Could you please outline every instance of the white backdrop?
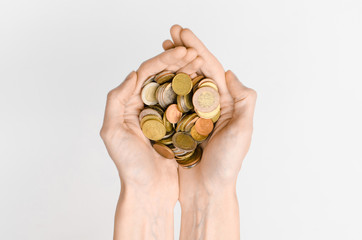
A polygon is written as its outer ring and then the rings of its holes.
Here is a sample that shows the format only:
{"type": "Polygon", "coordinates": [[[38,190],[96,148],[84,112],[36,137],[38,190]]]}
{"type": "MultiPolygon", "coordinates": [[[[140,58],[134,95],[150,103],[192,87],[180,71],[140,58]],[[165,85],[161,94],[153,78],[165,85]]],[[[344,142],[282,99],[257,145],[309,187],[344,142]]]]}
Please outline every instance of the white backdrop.
{"type": "MultiPolygon", "coordinates": [[[[120,187],[117,172],[99,136],[107,92],[119,84],[130,71],[136,69],[142,61],[160,53],[162,41],[169,37],[169,27],[176,22],[193,30],[228,69],[233,70],[245,84],[257,90],[258,94],[253,142],[240,174],[237,187],[240,207],[242,240],[279,240],[362,239],[362,128],[361,103],[362,61],[362,2],[358,0],[296,0],[192,1],[92,1],[80,0],[48,1],[42,0],[24,1],[0,0],[0,240],[80,240],[112,239],[113,217],[120,187]]],[[[175,210],[175,239],[179,239],[180,209],[178,205],[175,210]]]]}

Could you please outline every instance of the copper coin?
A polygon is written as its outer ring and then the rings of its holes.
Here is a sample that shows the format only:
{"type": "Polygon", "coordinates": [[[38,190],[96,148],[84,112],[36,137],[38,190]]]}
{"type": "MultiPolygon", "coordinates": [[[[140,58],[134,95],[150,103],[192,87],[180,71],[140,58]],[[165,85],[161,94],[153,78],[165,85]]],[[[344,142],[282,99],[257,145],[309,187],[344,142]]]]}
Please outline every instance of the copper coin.
{"type": "Polygon", "coordinates": [[[195,124],[195,128],[197,132],[201,135],[206,136],[212,132],[214,125],[213,126],[213,121],[210,119],[199,118],[196,122],[195,124]]]}
{"type": "Polygon", "coordinates": [[[179,111],[177,107],[177,104],[173,104],[169,105],[169,106],[166,111],[166,116],[167,120],[171,123],[177,123],[180,119],[182,115],[182,112],[179,111]]]}
{"type": "Polygon", "coordinates": [[[174,153],[170,148],[165,145],[161,143],[155,143],[154,145],[153,143],[153,148],[162,156],[168,159],[173,159],[174,157],[174,153]]]}

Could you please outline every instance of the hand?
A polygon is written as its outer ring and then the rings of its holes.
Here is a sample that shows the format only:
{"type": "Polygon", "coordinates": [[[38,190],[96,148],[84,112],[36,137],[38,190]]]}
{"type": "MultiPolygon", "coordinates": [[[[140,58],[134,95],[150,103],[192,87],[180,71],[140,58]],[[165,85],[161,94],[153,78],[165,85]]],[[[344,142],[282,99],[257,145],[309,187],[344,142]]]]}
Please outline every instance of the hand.
{"type": "Polygon", "coordinates": [[[180,46],[191,47],[195,49],[204,63],[197,72],[215,80],[218,86],[221,100],[221,116],[217,123],[213,134],[208,141],[203,143],[203,155],[200,163],[193,168],[189,169],[179,168],[180,186],[180,199],[183,215],[180,239],[191,239],[202,236],[208,239],[239,239],[239,221],[235,187],[238,173],[241,167],[242,162],[250,146],[253,127],[253,117],[256,98],[256,92],[242,84],[230,70],[226,74],[221,64],[196,36],[188,29],[184,29],[178,25],[174,25],[171,29],[171,34],[173,41],[167,40],[162,44],[165,50],[180,46]]]}
{"type": "Polygon", "coordinates": [[[136,72],[131,72],[122,84],[109,92],[107,99],[104,121],[100,134],[108,151],[118,170],[122,185],[120,197],[116,213],[114,239],[144,239],[144,235],[150,238],[158,236],[162,239],[173,239],[173,210],[179,194],[177,164],[174,160],[169,160],[162,157],[153,149],[149,141],[143,134],[139,124],[138,115],[143,106],[140,94],[142,85],[146,78],[165,69],[175,71],[179,69],[189,69],[193,67],[189,64],[196,58],[196,50],[183,47],[177,47],[163,53],[143,63],[136,72]]]}

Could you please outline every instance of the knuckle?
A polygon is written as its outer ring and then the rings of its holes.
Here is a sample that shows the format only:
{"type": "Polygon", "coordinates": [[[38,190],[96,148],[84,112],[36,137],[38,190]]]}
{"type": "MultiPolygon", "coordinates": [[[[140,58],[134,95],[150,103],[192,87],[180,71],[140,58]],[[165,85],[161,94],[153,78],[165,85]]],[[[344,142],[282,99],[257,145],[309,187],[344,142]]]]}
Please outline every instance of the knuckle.
{"type": "Polygon", "coordinates": [[[256,99],[257,97],[257,93],[254,89],[250,88],[247,88],[248,96],[251,98],[256,99]]]}
{"type": "Polygon", "coordinates": [[[112,89],[112,90],[108,92],[107,96],[107,100],[108,98],[110,100],[115,98],[116,94],[116,90],[114,89],[112,89]]]}
{"type": "Polygon", "coordinates": [[[109,130],[109,128],[103,126],[100,131],[99,133],[102,139],[105,140],[109,138],[110,137],[110,133],[111,133],[109,130]]]}
{"type": "Polygon", "coordinates": [[[198,59],[197,57],[193,63],[193,66],[197,66],[197,67],[202,65],[204,62],[204,60],[200,57],[198,57],[198,59]]]}
{"type": "Polygon", "coordinates": [[[101,138],[104,139],[105,139],[106,132],[104,127],[102,127],[99,132],[101,138]]]}

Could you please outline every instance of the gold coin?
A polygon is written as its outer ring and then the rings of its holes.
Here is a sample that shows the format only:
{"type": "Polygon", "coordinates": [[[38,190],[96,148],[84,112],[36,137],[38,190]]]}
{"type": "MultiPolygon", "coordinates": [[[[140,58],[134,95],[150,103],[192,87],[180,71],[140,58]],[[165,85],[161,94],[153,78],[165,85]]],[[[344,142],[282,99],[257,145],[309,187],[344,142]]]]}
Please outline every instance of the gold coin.
{"type": "Polygon", "coordinates": [[[221,111],[219,110],[215,116],[210,119],[213,121],[213,123],[217,122],[220,117],[221,111]]]}
{"type": "Polygon", "coordinates": [[[217,92],[218,90],[218,88],[216,84],[212,81],[208,81],[205,79],[200,82],[198,87],[200,88],[208,86],[214,88],[217,92]]]}
{"type": "Polygon", "coordinates": [[[186,123],[185,124],[184,131],[186,132],[190,132],[191,128],[195,125],[195,123],[199,118],[199,117],[196,113],[192,113],[194,114],[191,114],[190,120],[186,123]]]}
{"type": "Polygon", "coordinates": [[[172,79],[175,75],[172,71],[165,70],[159,73],[154,77],[155,81],[159,84],[162,84],[172,79]]]}
{"type": "Polygon", "coordinates": [[[143,87],[153,81],[154,81],[154,77],[156,76],[152,75],[154,76],[151,76],[147,79],[145,81],[142,86],[143,87]]]}
{"type": "Polygon", "coordinates": [[[164,114],[164,110],[163,109],[160,105],[157,104],[155,105],[148,106],[148,107],[153,109],[157,111],[161,116],[164,114]]]}
{"type": "Polygon", "coordinates": [[[193,154],[188,158],[181,160],[176,159],[177,163],[181,166],[185,168],[190,168],[195,166],[200,162],[202,154],[202,150],[200,146],[197,146],[197,147],[193,154]]]}
{"type": "Polygon", "coordinates": [[[165,127],[167,132],[169,132],[173,130],[173,125],[167,120],[166,115],[165,113],[163,116],[163,123],[165,127]]]}
{"type": "Polygon", "coordinates": [[[186,94],[184,98],[186,107],[191,110],[193,109],[192,99],[192,95],[190,94],[186,94]]]}
{"type": "Polygon", "coordinates": [[[174,92],[178,95],[185,95],[189,93],[192,89],[193,85],[192,86],[192,81],[189,75],[184,73],[179,73],[173,78],[172,83],[172,88],[174,92]]]}
{"type": "Polygon", "coordinates": [[[195,111],[198,115],[198,116],[203,118],[210,119],[216,116],[220,110],[220,105],[218,105],[216,109],[211,112],[207,112],[207,113],[199,111],[195,109],[195,111]]]}
{"type": "Polygon", "coordinates": [[[165,135],[166,134],[166,130],[162,122],[155,120],[148,120],[143,123],[142,128],[143,134],[148,138],[155,141],[162,139],[165,135]]]}
{"type": "Polygon", "coordinates": [[[178,160],[184,160],[190,157],[194,154],[194,151],[189,151],[191,152],[187,152],[181,155],[177,155],[174,157],[178,160]]]}
{"type": "Polygon", "coordinates": [[[148,115],[152,115],[150,114],[156,115],[161,119],[162,117],[160,116],[162,116],[157,110],[150,108],[147,107],[145,108],[140,112],[139,116],[139,120],[141,121],[143,117],[147,116],[148,115]]]}
{"type": "Polygon", "coordinates": [[[182,131],[183,133],[184,129],[184,126],[186,121],[188,121],[188,118],[191,116],[189,115],[184,114],[181,119],[177,122],[176,131],[182,131]]]}
{"type": "Polygon", "coordinates": [[[206,136],[199,134],[196,130],[195,126],[193,126],[190,131],[190,135],[191,135],[193,139],[199,142],[201,142],[205,140],[208,136],[206,134],[206,136]]]}
{"type": "Polygon", "coordinates": [[[193,86],[195,86],[197,84],[199,84],[197,83],[205,77],[202,75],[200,75],[192,79],[193,86]]]}
{"type": "Polygon", "coordinates": [[[156,142],[159,142],[166,145],[169,145],[173,143],[172,140],[172,136],[174,135],[172,135],[166,138],[164,138],[156,142]]]}
{"type": "Polygon", "coordinates": [[[178,132],[174,134],[172,139],[173,141],[173,145],[178,148],[185,150],[193,150],[196,148],[197,144],[193,138],[190,135],[183,132],[178,132]]]}
{"type": "MultiPolygon", "coordinates": [[[[142,127],[144,123],[145,122],[149,120],[155,120],[160,121],[160,120],[158,116],[153,114],[150,114],[145,116],[141,119],[140,124],[141,128],[142,127]]],[[[162,121],[161,122],[162,124],[162,121]]]]}

